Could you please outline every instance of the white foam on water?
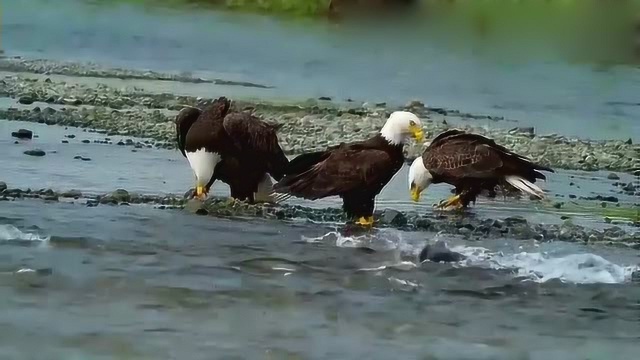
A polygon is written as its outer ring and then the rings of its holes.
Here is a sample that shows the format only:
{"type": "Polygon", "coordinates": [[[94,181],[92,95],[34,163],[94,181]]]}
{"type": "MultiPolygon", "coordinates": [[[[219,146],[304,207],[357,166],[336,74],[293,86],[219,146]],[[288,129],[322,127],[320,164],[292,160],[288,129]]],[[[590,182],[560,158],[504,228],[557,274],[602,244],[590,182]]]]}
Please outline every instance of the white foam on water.
{"type": "Polygon", "coordinates": [[[13,241],[35,242],[39,242],[43,244],[48,243],[50,236],[41,236],[37,234],[23,232],[14,226],[6,224],[2,224],[0,227],[0,242],[13,241]]]}
{"type": "Polygon", "coordinates": [[[494,269],[511,269],[517,277],[525,277],[529,280],[542,283],[547,281],[556,279],[564,282],[580,284],[605,283],[611,284],[629,282],[633,272],[640,270],[640,266],[636,265],[624,266],[613,263],[598,255],[589,253],[571,254],[559,256],[555,256],[542,252],[523,252],[512,254],[505,254],[501,252],[494,252],[482,247],[455,246],[450,249],[468,257],[458,264],[462,266],[488,267],[494,269]]]}
{"type": "MultiPolygon", "coordinates": [[[[453,265],[457,266],[490,268],[496,270],[511,270],[516,277],[523,277],[527,281],[533,281],[541,283],[553,280],[559,280],[566,283],[585,284],[601,283],[612,284],[630,282],[633,273],[640,270],[640,265],[622,265],[614,263],[599,255],[588,253],[558,254],[551,254],[547,252],[530,252],[508,253],[492,251],[483,247],[478,247],[460,245],[449,248],[455,252],[461,253],[467,258],[453,265]]],[[[388,230],[375,233],[353,236],[344,236],[337,231],[333,231],[318,237],[303,237],[304,241],[311,242],[333,243],[338,247],[357,247],[366,246],[376,249],[395,249],[401,252],[414,254],[417,258],[425,243],[414,244],[404,241],[400,231],[388,230]]],[[[418,266],[416,258],[416,263],[398,260],[397,262],[364,268],[359,270],[375,272],[391,269],[410,271],[418,266]]],[[[440,234],[435,235],[437,239],[440,234]]]]}

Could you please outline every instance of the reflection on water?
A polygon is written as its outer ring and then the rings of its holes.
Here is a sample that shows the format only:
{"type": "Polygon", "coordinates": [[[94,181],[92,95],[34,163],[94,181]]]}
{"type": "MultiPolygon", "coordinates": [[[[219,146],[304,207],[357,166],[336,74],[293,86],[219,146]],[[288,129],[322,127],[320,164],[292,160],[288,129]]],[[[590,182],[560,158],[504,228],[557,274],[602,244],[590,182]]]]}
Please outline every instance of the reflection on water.
{"type": "Polygon", "coordinates": [[[96,8],[73,1],[57,3],[27,0],[7,3],[3,15],[3,47],[9,54],[23,54],[31,57],[95,61],[106,65],[176,71],[189,71],[206,78],[215,77],[273,85],[275,89],[260,92],[261,97],[311,97],[328,96],[338,99],[350,98],[364,101],[403,104],[412,99],[420,99],[429,105],[511,118],[535,125],[539,133],[555,132],[594,138],[628,138],[640,133],[640,123],[633,120],[640,116],[640,107],[635,94],[640,93],[640,70],[626,65],[604,67],[587,62],[570,63],[549,49],[540,52],[533,44],[527,52],[527,41],[510,49],[486,47],[485,51],[439,38],[448,32],[408,31],[405,27],[363,29],[312,21],[291,22],[252,15],[211,11],[169,10],[145,11],[145,8],[120,5],[96,8]],[[528,54],[514,57],[510,54],[528,54]]]}

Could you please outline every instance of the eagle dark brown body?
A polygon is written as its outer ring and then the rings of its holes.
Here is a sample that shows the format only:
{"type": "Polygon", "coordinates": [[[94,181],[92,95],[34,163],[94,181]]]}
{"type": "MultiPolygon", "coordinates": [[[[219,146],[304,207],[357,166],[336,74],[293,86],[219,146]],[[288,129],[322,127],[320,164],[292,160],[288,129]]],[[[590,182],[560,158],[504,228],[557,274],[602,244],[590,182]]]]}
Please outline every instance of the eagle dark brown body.
{"type": "Polygon", "coordinates": [[[410,187],[415,200],[414,191],[418,194],[430,184],[445,183],[455,186],[455,195],[445,206],[458,205],[465,207],[475,201],[478,195],[484,191],[495,193],[496,187],[512,187],[536,197],[541,198],[545,195],[534,183],[539,179],[545,180],[546,176],[539,171],[555,172],[551,168],[537,164],[525,157],[511,151],[503,146],[499,145],[493,140],[480,135],[453,129],[444,132],[435,137],[419,159],[413,164],[410,173],[410,187]],[[416,179],[412,184],[411,176],[416,179]]]}
{"type": "Polygon", "coordinates": [[[288,164],[288,160],[279,145],[276,132],[277,128],[246,112],[231,112],[231,102],[223,96],[213,101],[213,103],[203,110],[195,108],[185,108],[176,117],[176,135],[179,149],[183,155],[188,158],[193,169],[198,175],[198,169],[194,168],[202,165],[189,159],[189,155],[198,153],[208,155],[202,158],[219,160],[214,166],[210,178],[197,180],[202,183],[204,193],[207,193],[215,180],[219,180],[229,185],[232,197],[238,200],[255,201],[254,195],[258,189],[259,184],[264,181],[267,174],[277,180],[281,179],[288,164]]]}

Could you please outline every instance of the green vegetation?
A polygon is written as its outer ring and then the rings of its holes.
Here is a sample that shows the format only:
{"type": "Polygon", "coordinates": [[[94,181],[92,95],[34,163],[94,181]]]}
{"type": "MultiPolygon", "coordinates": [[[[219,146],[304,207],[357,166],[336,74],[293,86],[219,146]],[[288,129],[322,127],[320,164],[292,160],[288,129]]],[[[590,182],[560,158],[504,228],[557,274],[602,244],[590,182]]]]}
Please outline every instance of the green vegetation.
{"type": "Polygon", "coordinates": [[[564,203],[560,209],[554,211],[565,214],[576,214],[591,215],[600,217],[614,221],[622,221],[627,222],[640,223],[640,206],[622,205],[619,207],[612,203],[606,203],[605,207],[590,202],[587,204],[582,204],[571,200],[570,202],[564,203]]]}

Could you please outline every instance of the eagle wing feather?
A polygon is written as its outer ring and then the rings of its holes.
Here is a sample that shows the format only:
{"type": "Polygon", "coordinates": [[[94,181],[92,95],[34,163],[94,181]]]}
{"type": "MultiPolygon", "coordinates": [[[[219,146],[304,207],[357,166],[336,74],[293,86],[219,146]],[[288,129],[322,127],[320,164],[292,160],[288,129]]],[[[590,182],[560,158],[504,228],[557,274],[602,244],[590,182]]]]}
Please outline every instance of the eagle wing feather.
{"type": "Polygon", "coordinates": [[[384,151],[375,149],[358,149],[348,148],[344,146],[328,152],[321,156],[314,155],[318,162],[311,165],[303,172],[285,177],[282,181],[273,187],[276,192],[285,193],[313,200],[329,196],[341,195],[353,191],[364,191],[369,188],[382,188],[388,180],[389,168],[393,166],[393,162],[388,153],[384,151]]]}

